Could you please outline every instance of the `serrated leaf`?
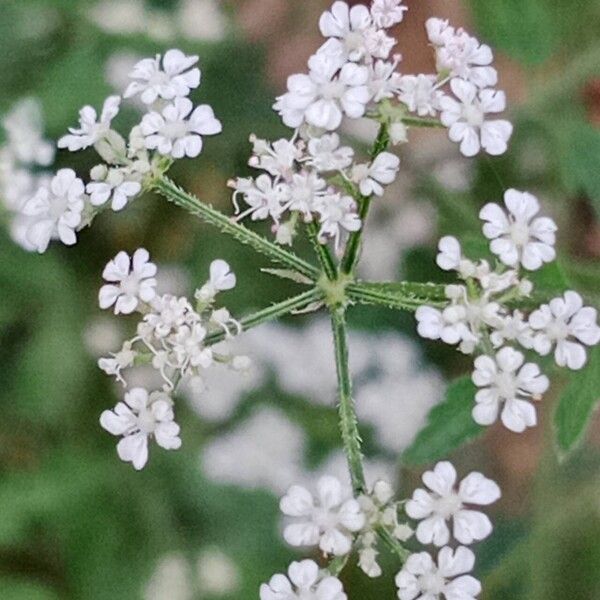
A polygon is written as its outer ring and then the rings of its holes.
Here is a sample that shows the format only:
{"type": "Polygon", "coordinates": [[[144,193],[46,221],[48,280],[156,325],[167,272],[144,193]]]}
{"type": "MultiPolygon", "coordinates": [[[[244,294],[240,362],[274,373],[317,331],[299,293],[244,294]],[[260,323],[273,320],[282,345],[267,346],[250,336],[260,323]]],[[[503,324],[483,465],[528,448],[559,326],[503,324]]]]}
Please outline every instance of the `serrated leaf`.
{"type": "Polygon", "coordinates": [[[600,347],[596,346],[589,354],[588,363],[583,369],[572,374],[567,385],[561,394],[554,418],[556,438],[559,453],[564,457],[580,445],[590,422],[592,415],[597,408],[600,400],[600,347]]]}
{"type": "Polygon", "coordinates": [[[403,464],[420,465],[436,461],[444,457],[465,443],[471,441],[483,432],[483,428],[474,422],[471,413],[473,407],[476,389],[469,377],[463,377],[454,381],[448,386],[444,400],[430,411],[426,427],[417,436],[414,442],[403,454],[403,464]]]}

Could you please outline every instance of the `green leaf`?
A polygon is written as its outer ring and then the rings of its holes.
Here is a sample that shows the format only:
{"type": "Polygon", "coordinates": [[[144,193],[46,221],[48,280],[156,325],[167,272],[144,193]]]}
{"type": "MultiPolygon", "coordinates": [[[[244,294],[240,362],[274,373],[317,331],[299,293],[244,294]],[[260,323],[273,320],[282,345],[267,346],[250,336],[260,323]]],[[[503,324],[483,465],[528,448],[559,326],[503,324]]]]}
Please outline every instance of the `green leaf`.
{"type": "Polygon", "coordinates": [[[542,268],[529,274],[528,277],[535,286],[535,291],[539,293],[552,294],[561,294],[571,287],[570,283],[560,258],[543,266],[542,268]]]}
{"type": "Polygon", "coordinates": [[[0,580],[0,597],[4,600],[57,600],[59,596],[49,589],[41,585],[31,581],[10,577],[2,577],[0,580]]]}
{"type": "Polygon", "coordinates": [[[463,444],[472,440],[483,432],[483,428],[474,422],[471,413],[474,403],[476,389],[469,377],[462,377],[452,382],[447,389],[445,399],[430,411],[427,424],[418,435],[414,442],[403,454],[403,463],[411,465],[420,465],[432,462],[445,457],[463,444]]]}
{"type": "Polygon", "coordinates": [[[572,374],[568,383],[560,397],[554,419],[557,446],[560,454],[563,458],[570,452],[579,446],[583,439],[593,413],[597,407],[600,400],[600,347],[596,347],[590,352],[588,362],[585,368],[572,374]]]}
{"type": "Polygon", "coordinates": [[[471,0],[471,7],[478,28],[481,32],[481,38],[494,47],[504,51],[511,56],[528,64],[539,64],[548,58],[557,48],[560,38],[551,3],[546,0],[504,0],[500,1],[480,0],[471,0]]]}

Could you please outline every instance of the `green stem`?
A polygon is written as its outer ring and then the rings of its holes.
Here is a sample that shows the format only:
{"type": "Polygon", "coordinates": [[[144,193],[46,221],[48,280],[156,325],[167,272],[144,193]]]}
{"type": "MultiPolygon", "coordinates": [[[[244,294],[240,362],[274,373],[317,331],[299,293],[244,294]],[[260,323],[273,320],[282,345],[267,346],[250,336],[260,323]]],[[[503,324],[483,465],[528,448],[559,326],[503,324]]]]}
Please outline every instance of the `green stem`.
{"type": "Polygon", "coordinates": [[[313,247],[325,274],[330,281],[337,279],[337,267],[329,248],[325,245],[320,243],[318,239],[318,227],[314,221],[307,224],[306,228],[309,239],[313,247]]]}
{"type": "Polygon", "coordinates": [[[340,426],[343,444],[350,472],[352,484],[355,494],[358,495],[366,492],[366,487],[361,448],[361,439],[358,427],[358,422],[352,396],[352,386],[349,368],[347,337],[345,317],[345,309],[341,306],[332,308],[331,317],[335,354],[337,377],[338,381],[339,411],[340,426]]]}
{"type": "MultiPolygon", "coordinates": [[[[304,308],[312,303],[323,299],[323,293],[319,288],[314,288],[303,293],[267,307],[240,319],[239,323],[244,331],[266,322],[273,320],[297,310],[304,308]]],[[[206,336],[204,341],[205,345],[213,345],[225,339],[226,335],[224,331],[216,331],[206,336]]]]}
{"type": "MultiPolygon", "coordinates": [[[[358,213],[361,220],[361,228],[357,231],[351,233],[348,239],[345,252],[340,264],[340,269],[343,274],[350,274],[353,272],[359,257],[360,247],[366,219],[369,210],[372,197],[367,197],[357,192],[354,197],[358,204],[358,213]]],[[[374,158],[386,149],[389,143],[389,136],[388,123],[384,122],[380,126],[377,137],[370,152],[371,159],[376,159],[374,158]]]]}
{"type": "Polygon", "coordinates": [[[404,116],[401,120],[403,124],[414,127],[435,128],[446,128],[439,120],[435,119],[417,118],[419,117],[404,116]]]}
{"type": "Polygon", "coordinates": [[[443,308],[449,303],[445,297],[443,285],[427,284],[415,284],[411,282],[400,282],[394,285],[393,290],[374,284],[356,282],[346,285],[346,291],[348,298],[362,304],[372,304],[385,306],[392,309],[414,311],[421,305],[443,308]]]}
{"type": "Polygon", "coordinates": [[[383,525],[379,525],[376,530],[380,538],[388,548],[392,552],[398,556],[403,564],[411,554],[409,550],[403,547],[401,543],[395,538],[392,535],[383,525]]]}
{"type": "Polygon", "coordinates": [[[239,241],[252,247],[258,252],[268,256],[273,261],[284,265],[299,272],[314,281],[318,279],[320,273],[318,269],[304,260],[243,226],[209,205],[202,202],[196,197],[179,188],[173,181],[163,176],[154,180],[152,186],[168,200],[184,208],[201,219],[233,237],[239,241]]]}

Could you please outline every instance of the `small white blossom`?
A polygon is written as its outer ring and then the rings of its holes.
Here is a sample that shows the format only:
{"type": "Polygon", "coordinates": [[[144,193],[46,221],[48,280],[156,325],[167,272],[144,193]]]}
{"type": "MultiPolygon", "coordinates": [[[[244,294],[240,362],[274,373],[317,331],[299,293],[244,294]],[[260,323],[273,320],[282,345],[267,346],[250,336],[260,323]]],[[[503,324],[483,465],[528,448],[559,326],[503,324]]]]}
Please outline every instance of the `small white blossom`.
{"type": "Polygon", "coordinates": [[[350,8],[347,3],[339,0],[334,2],[330,10],[323,13],[319,22],[320,31],[324,37],[332,38],[328,43],[327,52],[342,55],[344,60],[357,61],[361,60],[367,52],[365,41],[365,33],[371,25],[371,16],[367,7],[359,4],[350,8]]]}
{"type": "Polygon", "coordinates": [[[417,75],[405,75],[400,77],[398,84],[399,90],[398,99],[405,104],[411,112],[416,112],[420,117],[429,116],[435,116],[440,107],[440,101],[444,94],[437,88],[437,79],[436,75],[419,74],[417,75]]]}
{"type": "Polygon", "coordinates": [[[368,68],[351,63],[340,64],[339,60],[321,53],[313,55],[309,60],[309,74],[296,74],[289,77],[287,84],[288,89],[287,93],[279,97],[273,107],[282,117],[283,121],[288,127],[297,128],[305,122],[310,125],[332,131],[339,127],[344,114],[351,118],[363,117],[370,95],[367,85],[369,76],[368,68]]]}
{"type": "Polygon", "coordinates": [[[293,172],[293,166],[302,156],[302,152],[298,144],[293,141],[285,139],[281,139],[276,141],[271,144],[265,140],[257,138],[254,134],[250,136],[250,140],[253,144],[253,155],[249,161],[249,165],[257,169],[265,170],[275,177],[282,177],[288,180],[293,172]]]}
{"type": "Polygon", "coordinates": [[[480,90],[473,84],[459,78],[455,78],[450,81],[450,86],[458,101],[450,96],[443,96],[440,100],[441,113],[440,118],[442,123],[449,128],[449,138],[454,142],[460,142],[460,150],[463,155],[469,157],[476,155],[482,147],[489,155],[501,155],[507,150],[507,143],[512,133],[513,128],[511,123],[502,119],[486,120],[486,114],[502,112],[505,108],[506,102],[504,92],[491,89],[480,90]]]}
{"type": "Polygon", "coordinates": [[[156,265],[150,262],[147,250],[140,248],[134,252],[132,259],[125,251],[119,252],[114,259],[107,264],[103,272],[103,278],[109,283],[101,288],[99,294],[99,304],[101,309],[106,309],[114,305],[114,313],[130,314],[136,310],[140,302],[150,302],[156,297],[156,265]]]}
{"type": "Polygon", "coordinates": [[[98,367],[108,375],[112,375],[116,376],[117,380],[125,385],[126,383],[121,374],[121,371],[134,365],[134,361],[137,355],[136,351],[132,350],[132,343],[128,341],[123,344],[122,350],[112,354],[110,358],[103,357],[98,360],[98,367]]]}
{"type": "Polygon", "coordinates": [[[361,221],[357,213],[357,208],[356,203],[352,197],[335,193],[324,196],[319,198],[315,205],[315,209],[319,214],[319,218],[321,226],[319,233],[319,240],[322,244],[329,238],[333,238],[336,250],[339,250],[342,230],[349,232],[358,231],[361,227],[361,221]]]}
{"type": "Polygon", "coordinates": [[[354,166],[352,170],[351,177],[352,181],[358,185],[361,193],[365,196],[370,196],[374,194],[378,196],[382,196],[384,191],[383,185],[390,185],[395,179],[399,169],[400,159],[396,156],[388,152],[381,152],[373,161],[371,164],[359,164],[354,166]]]}
{"type": "Polygon", "coordinates": [[[470,575],[466,575],[474,568],[475,556],[470,549],[460,546],[456,550],[446,547],[442,548],[438,555],[436,564],[429,553],[423,552],[410,555],[403,568],[396,577],[395,581],[398,588],[398,600],[439,600],[443,598],[447,600],[475,600],[481,591],[481,585],[479,581],[470,575]]]}
{"type": "Polygon", "coordinates": [[[398,60],[390,62],[379,60],[369,66],[370,72],[368,86],[373,101],[377,103],[386,98],[391,98],[398,93],[401,83],[401,76],[396,70],[398,60]]]}
{"type": "Polygon", "coordinates": [[[527,349],[533,348],[533,331],[524,316],[518,309],[511,314],[500,318],[500,322],[495,325],[495,329],[490,335],[490,339],[494,347],[498,348],[502,346],[507,342],[517,342],[522,346],[527,349]]]}
{"type": "Polygon", "coordinates": [[[123,436],[117,445],[117,451],[121,460],[131,463],[137,471],[145,467],[148,457],[148,438],[153,437],[159,446],[168,450],[181,448],[181,440],[179,436],[180,428],[175,422],[171,399],[164,392],[154,392],[150,394],[143,388],[133,388],[124,396],[124,402],[119,402],[112,411],[107,410],[103,412],[100,418],[100,425],[110,433],[117,436],[123,436]]]}
{"type": "Polygon", "coordinates": [[[282,513],[297,520],[286,526],[283,533],[285,541],[294,546],[318,546],[324,553],[342,556],[350,552],[352,545],[352,533],[360,530],[365,525],[365,517],[361,510],[360,505],[335,477],[323,476],[317,481],[317,494],[315,498],[306,488],[296,485],[291,487],[286,495],[281,499],[280,506],[282,513]]]}
{"type": "Polygon", "coordinates": [[[371,7],[371,15],[374,23],[377,27],[388,28],[392,27],[402,21],[404,16],[404,12],[408,10],[408,8],[402,4],[402,0],[373,0],[371,7]]]}
{"type": "Polygon", "coordinates": [[[335,133],[326,134],[318,138],[313,138],[308,141],[308,151],[310,155],[309,163],[319,171],[325,172],[336,170],[341,170],[349,166],[352,162],[354,152],[351,147],[344,146],[340,146],[340,137],[335,133]]]}
{"type": "Polygon", "coordinates": [[[458,77],[475,85],[480,88],[484,88],[496,85],[497,81],[497,72],[491,65],[494,57],[489,46],[482,44],[475,38],[469,35],[462,29],[457,30],[449,25],[447,20],[443,20],[436,18],[429,18],[426,23],[427,34],[431,43],[436,49],[436,65],[439,72],[445,77],[458,77]]]}
{"type": "Polygon", "coordinates": [[[496,483],[477,472],[473,472],[463,479],[456,490],[457,472],[451,463],[445,461],[437,463],[433,470],[424,473],[423,481],[430,490],[416,489],[405,507],[406,513],[409,517],[421,520],[416,530],[416,537],[423,544],[434,544],[440,547],[446,545],[450,539],[450,531],[446,521],[453,520],[453,537],[462,544],[469,544],[488,537],[492,530],[492,525],[489,519],[484,513],[465,507],[465,505],[477,505],[486,506],[500,499],[500,490],[496,483]]]}
{"type": "Polygon", "coordinates": [[[540,372],[539,366],[533,363],[524,364],[524,354],[509,347],[504,347],[494,357],[480,356],[475,359],[475,369],[472,375],[473,382],[480,388],[475,397],[476,405],[473,410],[473,419],[481,425],[490,425],[496,421],[499,414],[504,425],[509,429],[519,433],[537,424],[536,410],[530,400],[539,400],[549,386],[549,379],[540,372]]]}
{"type": "Polygon", "coordinates": [[[228,184],[234,189],[233,200],[238,221],[249,215],[252,220],[263,220],[269,217],[277,224],[289,201],[290,195],[290,190],[288,185],[281,183],[275,183],[268,175],[264,174],[255,179],[249,178],[239,178],[228,184]],[[249,208],[243,211],[240,208],[237,199],[240,194],[249,208]]]}
{"type": "Polygon", "coordinates": [[[272,577],[268,584],[262,584],[260,588],[260,600],[347,600],[342,584],[336,577],[320,573],[318,565],[313,560],[304,560],[300,562],[293,562],[289,567],[287,576],[283,574],[277,574],[272,577]]]}
{"type": "Polygon", "coordinates": [[[145,138],[145,146],[149,149],[156,149],[160,154],[169,155],[175,158],[181,158],[185,156],[193,158],[200,154],[203,144],[202,135],[214,135],[222,132],[222,126],[219,120],[215,118],[212,108],[208,105],[201,105],[193,109],[193,103],[187,98],[176,97],[172,104],[167,105],[160,113],[154,111],[144,115],[141,124],[141,131],[145,138]]]}
{"type": "Polygon", "coordinates": [[[100,168],[94,168],[91,173],[93,181],[87,184],[86,190],[90,197],[91,204],[95,206],[101,206],[110,200],[112,210],[117,211],[122,210],[127,204],[132,199],[141,192],[141,183],[137,181],[132,181],[127,178],[129,174],[127,170],[119,168],[111,168],[107,170],[103,165],[99,165],[100,168]]]}
{"type": "Polygon", "coordinates": [[[195,294],[196,299],[204,304],[208,304],[212,303],[218,292],[233,289],[236,284],[236,277],[227,262],[221,259],[212,260],[209,271],[210,275],[209,279],[195,294]]]}
{"type": "Polygon", "coordinates": [[[548,355],[554,346],[554,358],[558,365],[577,370],[583,367],[587,359],[585,346],[594,346],[600,342],[600,328],[597,323],[597,312],[595,308],[583,306],[583,300],[577,292],[567,290],[562,297],[555,298],[532,313],[529,318],[529,324],[535,333],[533,346],[536,351],[542,355],[548,355]]]}
{"type": "Polygon", "coordinates": [[[462,278],[466,278],[475,276],[477,267],[473,262],[463,257],[461,247],[459,242],[454,236],[445,236],[438,242],[438,248],[439,252],[436,258],[437,265],[442,269],[448,271],[453,270],[458,272],[462,278]]]}
{"type": "Polygon", "coordinates": [[[76,243],[76,236],[75,231],[81,222],[84,205],[84,197],[85,189],[83,181],[77,177],[73,169],[60,169],[49,182],[41,187],[30,200],[25,203],[22,211],[25,215],[33,218],[27,229],[26,236],[28,241],[38,252],[43,253],[47,248],[51,239],[58,238],[66,245],[72,245],[76,243]]]}
{"type": "Polygon", "coordinates": [[[111,126],[111,122],[118,113],[121,99],[120,96],[110,96],[105,101],[99,119],[95,109],[89,105],[82,108],[79,114],[79,128],[69,128],[69,133],[58,140],[58,148],[66,148],[72,152],[81,150],[100,142],[109,133],[111,126]]]}
{"type": "Polygon", "coordinates": [[[200,83],[200,70],[196,67],[192,68],[198,61],[198,56],[187,56],[178,49],[171,49],[166,52],[163,58],[161,68],[161,56],[157,55],[153,59],[147,58],[138,62],[130,74],[130,78],[134,80],[127,88],[124,94],[125,99],[138,94],[145,104],[152,104],[159,98],[166,100],[172,100],[176,98],[188,96],[191,90],[198,87],[200,83]]]}
{"type": "Polygon", "coordinates": [[[498,204],[488,203],[481,209],[479,217],[485,222],[483,229],[484,235],[491,240],[490,247],[491,251],[498,256],[504,264],[514,267],[520,263],[528,270],[537,270],[545,263],[550,262],[555,259],[556,255],[554,247],[557,227],[552,219],[545,217],[535,217],[539,211],[539,203],[536,197],[529,193],[509,188],[504,195],[504,202],[508,210],[508,216],[498,204]]]}
{"type": "Polygon", "coordinates": [[[290,210],[298,211],[303,215],[306,222],[312,221],[312,213],[319,199],[326,195],[326,190],[327,186],[326,181],[313,171],[305,171],[303,172],[294,174],[290,186],[290,200],[287,206],[290,210]]]}

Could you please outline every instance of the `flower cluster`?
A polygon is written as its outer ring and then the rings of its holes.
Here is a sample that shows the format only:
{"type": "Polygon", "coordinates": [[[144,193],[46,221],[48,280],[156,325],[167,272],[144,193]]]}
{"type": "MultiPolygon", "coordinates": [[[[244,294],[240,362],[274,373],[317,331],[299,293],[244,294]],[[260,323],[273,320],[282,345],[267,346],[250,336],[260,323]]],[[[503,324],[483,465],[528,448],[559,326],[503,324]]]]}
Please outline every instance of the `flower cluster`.
{"type": "Polygon", "coordinates": [[[464,283],[446,286],[449,305],[442,309],[424,306],[417,309],[418,332],[423,337],[455,345],[466,354],[478,354],[474,362],[473,382],[479,388],[473,413],[474,420],[481,425],[490,425],[500,417],[505,427],[520,433],[538,422],[533,401],[539,400],[549,387],[549,381],[534,362],[525,362],[525,354],[512,346],[535,351],[544,357],[554,351],[555,362],[560,366],[579,369],[586,363],[586,347],[600,343],[600,328],[596,322],[597,315],[595,308],[585,307],[578,292],[568,291],[526,315],[522,310],[509,308],[510,300],[527,298],[533,290],[533,284],[524,276],[523,271],[534,271],[555,259],[555,234],[557,227],[552,219],[538,216],[539,201],[530,193],[509,189],[504,196],[504,208],[494,203],[488,203],[481,209],[480,216],[484,222],[483,233],[490,241],[490,251],[498,257],[498,267],[493,270],[485,259],[476,263],[464,257],[458,239],[448,236],[440,240],[437,262],[441,269],[456,272],[464,283]]]}
{"type": "Polygon", "coordinates": [[[353,163],[354,152],[352,148],[341,145],[339,136],[335,132],[305,139],[281,139],[273,143],[252,136],[253,154],[249,162],[250,166],[266,172],[257,177],[239,178],[229,183],[234,190],[233,199],[239,219],[249,216],[253,220],[271,219],[278,243],[291,244],[299,218],[308,223],[316,218],[320,225],[318,239],[321,244],[333,238],[336,250],[340,250],[342,235],[361,229],[361,223],[354,196],[359,193],[366,196],[383,194],[383,186],[393,182],[399,169],[399,158],[388,152],[382,152],[370,163],[353,163]],[[285,214],[290,218],[283,221],[285,214]],[[240,200],[245,204],[240,208],[240,200]]]}
{"type": "Polygon", "coordinates": [[[102,309],[113,308],[115,314],[130,314],[136,312],[142,315],[134,337],[124,342],[120,350],[98,361],[99,368],[128,387],[122,371],[137,365],[149,364],[159,373],[164,383],[162,390],[150,393],[142,388],[135,388],[126,393],[124,403],[119,403],[113,411],[105,411],[101,418],[101,425],[112,434],[123,436],[118,446],[119,455],[123,460],[132,462],[136,469],[142,468],[147,460],[147,439],[151,435],[161,447],[169,449],[180,447],[179,429],[174,422],[171,395],[177,383],[186,378],[196,389],[203,385],[203,372],[216,364],[222,364],[241,372],[249,367],[249,358],[229,353],[225,342],[215,345],[208,338],[212,333],[227,340],[241,331],[241,326],[225,308],[214,309],[213,304],[218,292],[234,288],[236,280],[227,263],[221,259],[211,262],[209,280],[195,292],[196,305],[192,306],[188,299],[167,294],[156,295],[156,266],[149,261],[149,253],[144,249],[138,249],[131,257],[123,251],[108,263],[102,275],[107,283],[99,291],[99,304],[102,309]]]}
{"type": "Polygon", "coordinates": [[[44,178],[22,206],[21,211],[29,220],[25,236],[29,244],[40,252],[44,252],[52,239],[58,239],[69,246],[76,243],[78,231],[90,224],[99,211],[109,206],[114,211],[120,211],[142,192],[146,178],[165,169],[172,159],[198,156],[202,149],[202,136],[218,134],[221,130],[221,124],[215,116],[211,107],[205,104],[195,107],[187,96],[200,85],[200,71],[196,65],[198,56],[187,56],[178,49],[170,49],[162,56],[140,60],[130,74],[131,81],[123,95],[125,100],[137,96],[148,109],[139,124],[133,127],[125,139],[111,126],[121,107],[121,96],[111,96],[106,99],[99,114],[91,105],[80,109],[78,126],[70,128],[68,134],[59,139],[58,147],[74,152],[93,147],[103,161],[91,169],[88,184],[79,178],[72,169],[61,169],[52,177],[44,178]]]}
{"type": "Polygon", "coordinates": [[[43,138],[43,121],[41,108],[38,102],[30,98],[18,102],[4,118],[2,124],[5,135],[5,142],[0,148],[0,199],[9,215],[11,237],[23,248],[30,251],[35,249],[26,234],[30,225],[36,220],[24,211],[25,205],[39,187],[46,185],[50,178],[42,168],[48,167],[53,161],[55,152],[54,145],[43,138]]]}
{"type": "Polygon", "coordinates": [[[432,544],[440,548],[435,562],[429,552],[413,553],[395,578],[400,600],[413,600],[417,598],[439,599],[442,594],[446,599],[457,598],[472,600],[481,592],[481,586],[478,580],[467,574],[473,570],[475,559],[474,553],[465,546],[486,538],[492,532],[492,524],[485,514],[468,506],[488,506],[500,498],[500,490],[496,483],[477,472],[470,473],[456,488],[457,472],[449,462],[440,462],[430,471],[424,472],[423,481],[429,490],[417,489],[405,506],[407,516],[420,521],[416,530],[416,539],[423,544],[432,544]],[[453,550],[448,544],[450,540],[450,531],[447,523],[452,520],[452,536],[460,546],[453,550]]]}
{"type": "MultiPolygon", "coordinates": [[[[487,515],[471,507],[491,505],[501,497],[500,490],[496,483],[477,472],[471,473],[457,485],[457,472],[449,462],[439,462],[434,469],[423,474],[423,481],[429,490],[416,489],[411,499],[404,501],[395,501],[393,488],[383,480],[376,481],[370,492],[354,497],[351,489],[332,476],[323,476],[316,482],[316,495],[300,485],[293,485],[281,499],[280,508],[288,521],[283,531],[283,537],[291,546],[318,547],[324,555],[346,557],[353,548],[357,548],[360,568],[370,577],[379,577],[383,572],[377,561],[377,534],[383,531],[399,542],[406,542],[414,533],[419,543],[440,547],[436,565],[428,552],[412,554],[396,577],[399,599],[410,600],[419,597],[439,598],[441,593],[450,598],[453,591],[457,597],[474,598],[481,589],[479,582],[468,574],[474,567],[474,553],[465,546],[486,538],[492,532],[492,524],[487,515]],[[409,524],[398,519],[403,512],[410,519],[419,521],[415,532],[409,524]],[[461,545],[454,552],[448,545],[452,539],[448,522],[452,522],[452,537],[461,545]]],[[[292,589],[289,579],[277,576],[261,588],[261,599],[275,598],[274,592],[292,589]],[[278,582],[285,587],[277,588],[278,582]]],[[[316,570],[308,585],[313,587],[319,579],[316,570]]],[[[291,582],[301,591],[301,585],[290,576],[291,582]]]]}

